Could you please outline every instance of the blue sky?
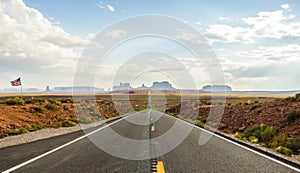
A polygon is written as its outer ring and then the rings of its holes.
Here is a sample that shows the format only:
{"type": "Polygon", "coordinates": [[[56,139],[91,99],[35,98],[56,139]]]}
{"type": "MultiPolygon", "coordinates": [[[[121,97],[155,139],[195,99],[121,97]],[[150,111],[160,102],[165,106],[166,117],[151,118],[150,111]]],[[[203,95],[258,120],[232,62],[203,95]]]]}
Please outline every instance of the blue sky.
{"type": "Polygon", "coordinates": [[[76,0],[78,1],[66,0],[62,1],[56,0],[25,0],[25,3],[29,6],[37,9],[48,18],[53,17],[55,21],[59,21],[61,26],[67,31],[74,34],[84,35],[97,32],[106,26],[121,19],[128,17],[145,14],[155,14],[171,16],[188,22],[195,27],[197,27],[194,22],[199,21],[204,24],[211,24],[219,22],[218,17],[231,17],[235,20],[230,22],[233,25],[241,23],[240,19],[247,16],[251,16],[261,11],[274,11],[280,9],[281,4],[289,4],[293,10],[293,13],[298,16],[299,12],[296,7],[300,5],[300,1],[293,1],[279,0],[271,2],[269,1],[254,0],[234,1],[235,0],[227,1],[220,0],[214,1],[193,0],[187,1],[175,0],[171,2],[169,1],[162,1],[158,0],[150,1],[109,1],[87,0],[76,0]],[[101,9],[96,5],[103,1],[104,5],[111,4],[115,10],[114,12],[109,11],[107,8],[101,9]]]}
{"type": "MultiPolygon", "coordinates": [[[[297,66],[300,61],[300,2],[284,0],[272,1],[265,0],[225,1],[167,1],[117,1],[79,0],[75,1],[67,0],[62,1],[56,0],[0,0],[0,23],[2,27],[0,31],[0,39],[5,41],[0,44],[0,90],[4,88],[10,88],[8,81],[21,76],[23,80],[24,87],[28,88],[32,87],[43,88],[48,85],[52,87],[64,85],[69,86],[73,84],[73,76],[79,57],[89,41],[106,27],[125,18],[147,14],[154,14],[174,17],[191,26],[207,39],[208,43],[214,50],[222,67],[226,82],[236,90],[285,90],[300,89],[300,70],[297,66]]],[[[117,83],[122,81],[112,81],[114,75],[126,60],[140,51],[151,50],[160,50],[176,56],[186,67],[194,78],[197,88],[210,83],[202,63],[195,63],[189,54],[180,49],[177,44],[162,40],[150,38],[144,38],[121,45],[108,59],[103,65],[102,74],[98,74],[99,81],[94,82],[97,87],[111,88],[112,83],[117,83]],[[131,50],[129,45],[137,47],[131,50]]],[[[150,85],[153,80],[170,80],[166,76],[146,74],[143,78],[131,82],[137,85],[143,83],[150,85]]],[[[188,35],[181,35],[186,39],[195,39],[188,35]]]]}

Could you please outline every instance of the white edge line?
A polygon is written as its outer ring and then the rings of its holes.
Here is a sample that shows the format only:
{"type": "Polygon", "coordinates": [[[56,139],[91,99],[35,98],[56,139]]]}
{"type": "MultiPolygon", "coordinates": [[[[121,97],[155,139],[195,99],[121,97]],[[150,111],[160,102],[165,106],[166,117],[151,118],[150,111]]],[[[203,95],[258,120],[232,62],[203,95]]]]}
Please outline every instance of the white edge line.
{"type": "Polygon", "coordinates": [[[107,127],[116,123],[124,119],[132,116],[136,114],[137,113],[134,113],[128,116],[125,116],[122,118],[104,126],[91,132],[73,140],[69,142],[51,150],[47,152],[33,158],[29,160],[15,166],[7,170],[2,172],[3,173],[9,173],[27,165],[33,162],[46,156],[59,150],[76,142],[97,132],[102,130],[107,127]]]}
{"type": "MultiPolygon", "coordinates": [[[[5,171],[2,172],[5,173],[9,173],[20,168],[37,160],[44,157],[61,149],[78,141],[97,132],[126,118],[135,115],[135,113],[134,113],[131,115],[127,116],[115,121],[116,122],[111,123],[100,128],[87,134],[80,137],[63,145],[49,151],[45,153],[31,159],[27,161],[15,166],[5,171]]],[[[261,156],[280,164],[296,171],[300,172],[300,169],[294,167],[288,164],[282,162],[278,160],[261,153],[249,148],[237,143],[218,135],[219,134],[212,133],[212,132],[205,129],[203,129],[190,123],[178,118],[176,118],[167,114],[164,115],[166,115],[173,118],[177,120],[179,120],[189,125],[191,125],[197,128],[210,134],[220,138],[224,140],[254,153],[261,156]]]]}
{"type": "Polygon", "coordinates": [[[230,140],[219,135],[205,129],[203,129],[191,123],[185,121],[179,118],[176,118],[170,115],[166,114],[164,115],[166,115],[173,118],[181,121],[185,123],[193,126],[197,128],[210,134],[220,138],[224,140],[240,147],[247,150],[259,155],[273,161],[282,165],[298,172],[300,172],[300,169],[297,168],[283,162],[271,157],[259,152],[247,147],[230,140]]]}

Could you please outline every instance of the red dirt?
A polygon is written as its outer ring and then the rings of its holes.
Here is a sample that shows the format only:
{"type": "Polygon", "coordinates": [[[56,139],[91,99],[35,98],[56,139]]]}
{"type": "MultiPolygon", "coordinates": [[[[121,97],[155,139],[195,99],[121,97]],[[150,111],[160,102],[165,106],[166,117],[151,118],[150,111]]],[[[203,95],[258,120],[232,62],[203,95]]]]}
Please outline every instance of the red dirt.
{"type": "MultiPolygon", "coordinates": [[[[78,123],[77,116],[76,118],[73,103],[62,103],[56,106],[58,110],[49,110],[45,108],[46,103],[43,102],[41,103],[18,105],[13,106],[4,104],[0,104],[0,133],[6,133],[16,129],[24,128],[29,129],[34,125],[39,125],[42,127],[60,127],[62,122],[67,121],[72,121],[78,123]],[[39,113],[34,110],[35,107],[39,107],[43,109],[43,113],[39,113]]],[[[76,115],[80,115],[82,117],[95,116],[95,113],[101,114],[100,118],[109,118],[112,116],[117,116],[115,108],[111,101],[101,100],[97,100],[97,105],[90,109],[91,105],[84,103],[76,104],[79,106],[76,110],[77,114],[76,115]]]]}
{"type": "MultiPolygon", "coordinates": [[[[271,102],[257,103],[252,103],[248,105],[226,105],[219,128],[222,131],[226,133],[232,134],[238,131],[242,131],[255,125],[264,124],[272,126],[278,127],[280,131],[289,137],[300,137],[300,118],[290,124],[286,121],[288,114],[296,110],[300,110],[300,102],[289,102],[283,99],[277,99],[271,102]],[[260,106],[252,110],[251,109],[255,104],[260,106]]],[[[198,115],[197,119],[203,120],[207,118],[210,110],[210,106],[204,106],[200,106],[198,115]]],[[[166,111],[171,112],[177,114],[179,113],[181,105],[176,106],[166,111]]]]}
{"type": "Polygon", "coordinates": [[[15,106],[11,106],[3,104],[0,104],[0,132],[8,132],[12,130],[12,129],[27,128],[31,128],[32,124],[37,124],[42,126],[45,127],[59,127],[61,122],[68,120],[76,121],[76,117],[74,116],[73,109],[71,104],[65,103],[60,106],[57,106],[57,110],[55,111],[48,110],[44,108],[43,108],[44,112],[42,113],[38,113],[34,111],[34,107],[38,106],[41,107],[45,106],[41,103],[36,103],[38,104],[28,104],[15,106]],[[69,107],[69,111],[64,110],[63,106],[69,107]]]}

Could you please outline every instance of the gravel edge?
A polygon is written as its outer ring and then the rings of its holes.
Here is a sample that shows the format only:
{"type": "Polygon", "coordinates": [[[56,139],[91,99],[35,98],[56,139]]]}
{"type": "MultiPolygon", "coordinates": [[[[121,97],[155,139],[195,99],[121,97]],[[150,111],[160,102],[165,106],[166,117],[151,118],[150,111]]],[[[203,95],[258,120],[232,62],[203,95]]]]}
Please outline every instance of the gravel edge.
{"type": "Polygon", "coordinates": [[[47,128],[32,132],[29,132],[24,134],[13,136],[3,137],[5,138],[0,139],[0,149],[3,148],[18,145],[33,142],[35,141],[49,138],[66,134],[78,131],[84,130],[91,127],[94,127],[115,119],[119,118],[121,117],[116,117],[112,118],[89,124],[85,124],[72,127],[49,128],[47,128]]]}
{"type": "MultiPolygon", "coordinates": [[[[78,131],[88,129],[86,128],[94,127],[115,119],[122,117],[121,115],[120,117],[116,117],[89,124],[87,124],[71,127],[49,128],[42,129],[37,131],[31,132],[25,134],[13,136],[10,136],[0,139],[0,149],[3,148],[18,145],[36,141],[66,134],[78,131]]],[[[300,165],[300,161],[298,159],[291,157],[285,156],[276,152],[275,151],[265,147],[263,147],[258,144],[251,143],[247,141],[243,141],[239,140],[232,135],[217,130],[216,132],[222,135],[232,139],[234,141],[238,140],[239,141],[244,144],[249,145],[265,152],[269,153],[300,165]]],[[[190,122],[188,122],[192,125],[195,125],[190,122]]]]}

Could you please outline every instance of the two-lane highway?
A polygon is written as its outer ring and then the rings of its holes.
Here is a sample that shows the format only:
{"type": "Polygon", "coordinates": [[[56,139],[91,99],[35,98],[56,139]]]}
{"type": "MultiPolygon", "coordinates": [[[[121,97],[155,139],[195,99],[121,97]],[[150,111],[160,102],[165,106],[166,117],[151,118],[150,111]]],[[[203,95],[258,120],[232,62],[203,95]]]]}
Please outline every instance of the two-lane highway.
{"type": "Polygon", "coordinates": [[[298,169],[274,161],[267,157],[261,155],[239,146],[234,143],[214,135],[208,142],[203,145],[198,144],[201,133],[209,133],[180,120],[157,111],[149,110],[136,113],[113,122],[108,125],[99,127],[87,135],[79,138],[79,134],[72,136],[65,136],[57,137],[56,140],[51,139],[38,141],[39,145],[28,144],[0,149],[0,165],[1,171],[24,172],[151,172],[151,165],[154,158],[161,168],[166,172],[271,172],[298,172],[298,169]],[[179,145],[172,148],[173,144],[178,136],[182,136],[181,132],[187,129],[192,129],[187,136],[179,145]],[[27,153],[27,156],[22,158],[22,153],[16,154],[14,150],[27,153]],[[28,152],[36,152],[32,158],[28,157],[28,152]],[[68,138],[64,146],[62,142],[64,138],[68,138]],[[13,159],[15,156],[23,159],[13,159]],[[160,139],[163,135],[167,139],[160,139]],[[44,146],[46,151],[41,151],[44,146]],[[171,133],[170,128],[174,128],[171,133]],[[55,141],[58,145],[54,145],[55,141]],[[9,167],[4,164],[9,164],[9,167]],[[159,142],[162,140],[166,142],[159,142]]]}
{"type": "MultiPolygon", "coordinates": [[[[163,161],[166,172],[268,172],[273,173],[278,172],[282,173],[293,172],[299,172],[297,168],[293,169],[293,167],[289,168],[279,163],[269,160],[273,158],[264,157],[255,153],[252,151],[239,146],[239,145],[215,135],[205,144],[200,146],[198,143],[201,133],[210,133],[197,127],[195,127],[184,141],[180,145],[170,152],[159,157],[158,160],[163,161]]],[[[166,115],[160,118],[160,120],[155,123],[156,130],[152,137],[157,137],[163,134],[177,119],[166,115]]],[[[165,146],[160,146],[159,142],[157,148],[162,148],[165,146]]]]}

